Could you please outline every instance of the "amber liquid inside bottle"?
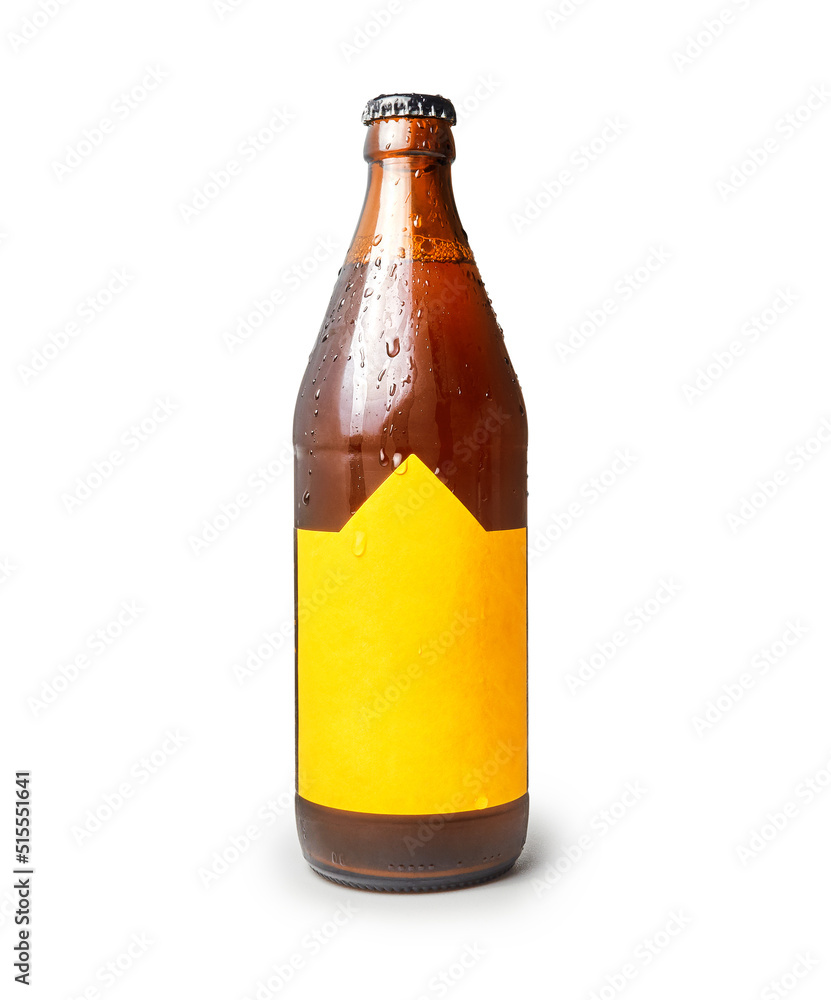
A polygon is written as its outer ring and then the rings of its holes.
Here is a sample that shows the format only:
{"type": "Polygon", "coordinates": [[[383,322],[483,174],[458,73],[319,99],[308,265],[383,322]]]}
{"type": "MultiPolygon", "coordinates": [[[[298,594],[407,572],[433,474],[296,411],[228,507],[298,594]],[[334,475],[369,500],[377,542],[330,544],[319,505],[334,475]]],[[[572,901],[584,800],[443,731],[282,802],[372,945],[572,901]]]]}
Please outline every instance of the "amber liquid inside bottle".
{"type": "MultiPolygon", "coordinates": [[[[337,533],[410,455],[416,455],[488,532],[525,528],[527,426],[521,392],[498,325],[456,211],[449,173],[455,153],[450,124],[440,119],[399,117],[377,120],[368,126],[364,155],[369,165],[369,181],[363,212],[302,382],[294,423],[296,528],[337,533]]],[[[451,888],[491,880],[510,868],[522,851],[527,827],[528,793],[494,806],[436,813],[386,814],[335,808],[296,795],[298,833],[305,858],[319,874],[355,887],[405,891],[451,888]]],[[[389,631],[389,643],[395,643],[395,622],[380,620],[370,627],[389,631]]],[[[397,586],[405,593],[409,585],[406,564],[397,569],[397,586]]],[[[297,629],[314,628],[314,616],[306,623],[301,610],[297,629]]],[[[303,672],[298,673],[298,707],[303,705],[303,672]]],[[[453,671],[452,654],[446,655],[440,669],[453,671]]],[[[303,729],[305,708],[298,710],[298,734],[303,729]]],[[[359,603],[353,616],[366,613],[359,603]]]]}

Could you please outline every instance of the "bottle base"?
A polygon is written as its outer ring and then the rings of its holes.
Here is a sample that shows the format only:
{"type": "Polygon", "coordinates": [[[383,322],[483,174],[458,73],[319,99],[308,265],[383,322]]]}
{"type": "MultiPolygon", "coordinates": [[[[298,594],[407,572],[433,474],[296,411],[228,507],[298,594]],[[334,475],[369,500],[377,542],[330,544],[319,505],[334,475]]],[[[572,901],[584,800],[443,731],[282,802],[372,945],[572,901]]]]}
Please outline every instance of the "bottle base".
{"type": "Polygon", "coordinates": [[[505,874],[513,867],[516,859],[487,872],[479,874],[475,877],[446,877],[407,879],[379,876],[346,876],[341,872],[328,871],[313,863],[309,862],[311,869],[325,879],[340,885],[357,889],[382,892],[396,892],[405,893],[450,891],[493,881],[505,874]]]}
{"type": "Polygon", "coordinates": [[[296,795],[297,826],[304,857],[315,872],[330,881],[353,888],[391,892],[415,892],[451,890],[489,882],[505,874],[518,859],[525,842],[528,812],[528,794],[517,800],[482,810],[436,815],[384,815],[353,812],[325,807],[296,795]]]}

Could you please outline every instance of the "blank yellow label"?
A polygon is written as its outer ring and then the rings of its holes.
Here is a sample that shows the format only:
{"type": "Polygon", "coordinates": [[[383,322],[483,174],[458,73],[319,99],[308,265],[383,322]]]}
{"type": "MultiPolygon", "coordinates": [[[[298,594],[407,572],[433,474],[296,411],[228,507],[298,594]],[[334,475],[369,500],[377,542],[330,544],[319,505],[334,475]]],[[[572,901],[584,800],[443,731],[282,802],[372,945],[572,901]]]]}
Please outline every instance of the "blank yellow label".
{"type": "Polygon", "coordinates": [[[487,531],[416,456],[410,456],[393,472],[338,533],[297,529],[298,589],[298,789],[301,796],[318,804],[347,810],[388,814],[434,814],[480,809],[512,801],[527,790],[526,599],[526,529],[487,531]]]}

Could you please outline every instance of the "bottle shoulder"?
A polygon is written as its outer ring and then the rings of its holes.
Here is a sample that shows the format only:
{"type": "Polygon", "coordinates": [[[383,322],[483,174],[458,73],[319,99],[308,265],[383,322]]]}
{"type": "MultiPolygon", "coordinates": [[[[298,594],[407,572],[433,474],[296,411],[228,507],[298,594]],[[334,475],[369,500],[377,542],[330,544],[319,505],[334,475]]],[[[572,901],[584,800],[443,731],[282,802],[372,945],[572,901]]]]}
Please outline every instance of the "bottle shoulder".
{"type": "Polygon", "coordinates": [[[382,264],[343,269],[300,387],[294,419],[297,526],[338,531],[407,456],[416,455],[462,502],[486,530],[521,527],[525,524],[527,425],[522,395],[501,331],[474,263],[413,262],[404,260],[385,269],[382,264]]]}
{"type": "Polygon", "coordinates": [[[295,430],[307,429],[314,421],[329,427],[336,412],[338,436],[378,432],[391,421],[421,417],[437,408],[453,414],[460,430],[475,418],[502,406],[519,424],[526,420],[521,391],[502,333],[474,262],[401,261],[390,264],[346,265],[339,276],[328,311],[312,351],[298,396],[295,430]],[[324,409],[329,419],[319,420],[324,409]]]}

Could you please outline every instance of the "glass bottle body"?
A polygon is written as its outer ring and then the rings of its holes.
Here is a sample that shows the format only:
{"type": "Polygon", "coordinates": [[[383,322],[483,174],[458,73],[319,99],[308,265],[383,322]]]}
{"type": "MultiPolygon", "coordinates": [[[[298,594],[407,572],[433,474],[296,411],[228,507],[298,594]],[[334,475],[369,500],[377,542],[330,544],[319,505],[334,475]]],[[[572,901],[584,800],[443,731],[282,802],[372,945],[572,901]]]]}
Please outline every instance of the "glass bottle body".
{"type": "MultiPolygon", "coordinates": [[[[397,118],[375,122],[369,127],[365,152],[371,170],[364,210],[301,385],[294,423],[296,527],[302,531],[339,532],[392,474],[406,470],[409,456],[416,456],[489,533],[525,528],[527,426],[521,393],[496,319],[457,215],[450,182],[453,142],[448,123],[434,119],[397,118]]],[[[511,867],[523,847],[527,823],[528,793],[494,806],[424,813],[380,813],[334,808],[297,795],[298,832],[305,857],[316,871],[334,880],[361,887],[411,891],[453,887],[489,880],[511,867]]],[[[383,613],[390,595],[372,594],[353,613],[374,615],[372,628],[387,631],[390,643],[396,642],[396,623],[383,613]]],[[[407,564],[391,568],[393,589],[406,597],[409,581],[407,564]]],[[[453,655],[447,654],[439,669],[453,671],[453,655]]],[[[303,621],[304,609],[298,607],[298,630],[314,626],[303,621]]]]}

